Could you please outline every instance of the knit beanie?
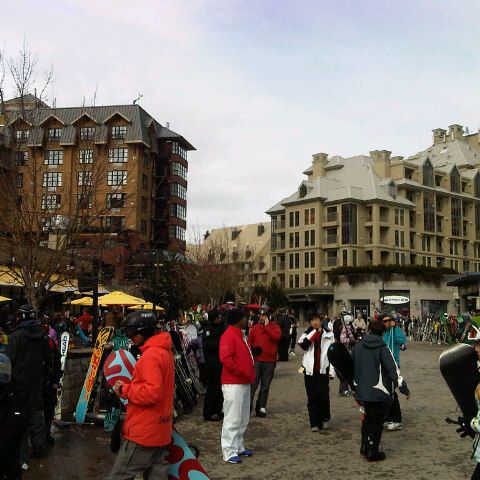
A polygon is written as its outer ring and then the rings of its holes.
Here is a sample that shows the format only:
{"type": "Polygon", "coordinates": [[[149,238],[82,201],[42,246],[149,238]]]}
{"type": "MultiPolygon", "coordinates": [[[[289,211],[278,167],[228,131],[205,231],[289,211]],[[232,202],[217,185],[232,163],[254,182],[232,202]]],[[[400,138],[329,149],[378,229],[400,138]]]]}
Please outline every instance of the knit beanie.
{"type": "Polygon", "coordinates": [[[232,309],[227,312],[227,324],[230,325],[234,325],[238,323],[245,315],[244,311],[242,309],[236,308],[232,309]]]}

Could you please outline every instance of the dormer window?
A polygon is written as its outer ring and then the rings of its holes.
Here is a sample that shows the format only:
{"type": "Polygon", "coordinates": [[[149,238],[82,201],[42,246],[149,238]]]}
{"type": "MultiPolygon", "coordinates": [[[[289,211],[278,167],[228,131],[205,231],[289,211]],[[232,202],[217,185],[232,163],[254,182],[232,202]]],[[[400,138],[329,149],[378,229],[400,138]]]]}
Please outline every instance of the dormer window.
{"type": "Polygon", "coordinates": [[[16,140],[22,142],[28,140],[30,134],[30,130],[28,129],[22,129],[20,130],[16,130],[15,134],[16,140]]]}
{"type": "Polygon", "coordinates": [[[299,193],[300,198],[302,198],[306,196],[307,192],[307,188],[305,184],[303,184],[300,186],[299,193]]]}
{"type": "Polygon", "coordinates": [[[428,160],[424,163],[423,170],[423,185],[433,187],[434,185],[434,176],[433,167],[430,161],[428,160]]]}
{"type": "Polygon", "coordinates": [[[461,192],[461,182],[460,175],[457,168],[455,166],[452,170],[450,177],[451,189],[452,192],[461,192]]]}
{"type": "Polygon", "coordinates": [[[396,197],[398,193],[396,184],[393,182],[391,182],[388,186],[388,193],[392,198],[396,198],[396,197]]]}
{"type": "Polygon", "coordinates": [[[126,138],[126,134],[127,128],[124,124],[123,126],[113,126],[111,130],[111,135],[112,139],[124,139],[126,138]]]}
{"type": "Polygon", "coordinates": [[[474,180],[474,193],[475,197],[480,198],[480,175],[478,172],[474,180]]]}
{"type": "Polygon", "coordinates": [[[59,141],[61,136],[62,130],[62,128],[51,128],[49,129],[48,130],[48,141],[59,141]]]}
{"type": "Polygon", "coordinates": [[[83,127],[81,128],[80,129],[80,140],[85,141],[89,140],[93,140],[94,135],[95,131],[95,127],[83,127]]]}

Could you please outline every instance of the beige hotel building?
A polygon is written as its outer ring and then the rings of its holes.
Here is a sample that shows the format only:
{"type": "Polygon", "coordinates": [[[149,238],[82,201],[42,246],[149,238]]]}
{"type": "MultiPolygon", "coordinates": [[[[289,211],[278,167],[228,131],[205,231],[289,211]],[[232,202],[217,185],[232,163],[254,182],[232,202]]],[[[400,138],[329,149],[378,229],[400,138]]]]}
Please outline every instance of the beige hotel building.
{"type": "Polygon", "coordinates": [[[267,211],[271,218],[271,276],[283,286],[290,300],[304,313],[310,310],[320,310],[331,315],[345,307],[354,311],[361,310],[369,314],[378,306],[381,293],[402,294],[410,298],[409,305],[403,305],[412,315],[434,310],[451,311],[457,306],[455,288],[445,286],[438,288],[396,278],[387,285],[372,282],[350,287],[347,282],[331,286],[328,276],[330,270],[340,266],[404,264],[450,267],[460,272],[480,271],[480,139],[479,133],[469,134],[459,125],[451,125],[448,131],[440,128],[433,130],[433,144],[425,150],[409,157],[392,156],[388,150],[372,150],[369,156],[362,155],[346,158],[320,153],[313,155],[313,163],[303,173],[307,176],[292,195],[282,200],[267,211]]]}

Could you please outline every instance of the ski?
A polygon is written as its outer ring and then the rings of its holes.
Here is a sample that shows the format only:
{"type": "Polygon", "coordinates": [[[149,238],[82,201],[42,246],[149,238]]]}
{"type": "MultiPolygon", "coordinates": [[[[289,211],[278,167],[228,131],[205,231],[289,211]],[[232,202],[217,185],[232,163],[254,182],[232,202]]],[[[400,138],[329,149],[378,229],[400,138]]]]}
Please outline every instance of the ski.
{"type": "Polygon", "coordinates": [[[54,417],[57,421],[61,419],[61,405],[63,389],[63,383],[65,375],[66,360],[68,351],[69,345],[70,336],[68,332],[63,332],[60,338],[60,346],[61,364],[61,368],[63,373],[60,382],[59,388],[57,391],[57,404],[56,404],[54,417]]]}

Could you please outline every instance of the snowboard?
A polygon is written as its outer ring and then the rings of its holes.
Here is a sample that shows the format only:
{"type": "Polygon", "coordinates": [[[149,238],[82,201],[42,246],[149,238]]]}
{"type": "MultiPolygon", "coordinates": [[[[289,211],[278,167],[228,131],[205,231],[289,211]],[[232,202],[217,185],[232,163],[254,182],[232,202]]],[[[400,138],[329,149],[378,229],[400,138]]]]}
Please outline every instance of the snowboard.
{"type": "MultiPolygon", "coordinates": [[[[168,475],[168,480],[209,480],[210,478],[193,453],[185,441],[176,430],[173,430],[170,444],[167,447],[168,452],[166,459],[170,464],[168,475]]],[[[104,365],[104,375],[109,385],[113,387],[118,379],[128,383],[132,380],[136,361],[134,357],[128,352],[124,350],[118,350],[110,354],[107,358],[104,365]]]]}
{"type": "Polygon", "coordinates": [[[70,336],[68,332],[64,332],[61,334],[59,347],[61,358],[61,369],[63,373],[59,383],[59,388],[57,391],[57,405],[56,403],[54,418],[60,421],[61,417],[61,405],[63,385],[63,380],[65,376],[65,371],[66,361],[69,344],[70,336]]]}
{"type": "Polygon", "coordinates": [[[348,349],[343,343],[336,341],[329,346],[327,353],[327,357],[330,363],[335,369],[340,379],[347,382],[353,392],[354,390],[354,364],[353,359],[348,349]]]}
{"type": "Polygon", "coordinates": [[[75,412],[75,421],[80,424],[84,423],[89,402],[89,401],[95,382],[105,346],[113,332],[114,328],[112,327],[105,327],[99,331],[92,354],[89,367],[87,373],[75,412]]]}
{"type": "Polygon", "coordinates": [[[459,344],[441,353],[439,360],[439,365],[441,373],[447,385],[455,399],[464,417],[469,421],[477,415],[477,408],[475,398],[475,390],[480,381],[480,373],[477,367],[478,356],[474,348],[466,344],[459,344]]]}

